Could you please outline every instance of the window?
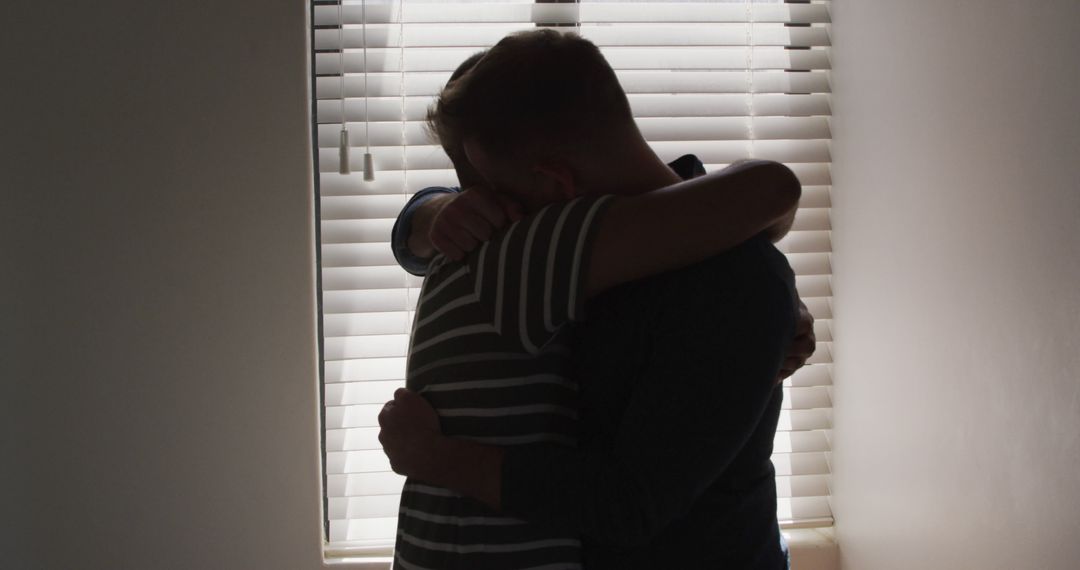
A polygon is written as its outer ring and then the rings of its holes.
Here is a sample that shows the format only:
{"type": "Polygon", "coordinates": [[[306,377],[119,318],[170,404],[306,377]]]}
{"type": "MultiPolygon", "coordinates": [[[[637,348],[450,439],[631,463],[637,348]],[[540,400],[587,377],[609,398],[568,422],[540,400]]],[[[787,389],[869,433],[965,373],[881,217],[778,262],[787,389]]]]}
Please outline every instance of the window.
{"type": "Polygon", "coordinates": [[[544,3],[523,1],[465,2],[348,0],[344,3],[314,1],[315,86],[320,199],[322,346],[324,360],[326,475],[329,550],[333,552],[388,551],[393,543],[401,478],[391,472],[377,440],[377,412],[403,382],[409,329],[420,282],[397,267],[388,244],[392,222],[410,194],[424,187],[457,185],[451,164],[441,149],[427,139],[422,123],[428,105],[459,62],[511,32],[541,25],[569,27],[598,44],[617,72],[644,134],[664,160],[686,153],[696,153],[711,171],[748,156],[786,162],[800,177],[805,191],[794,229],[780,245],[796,271],[799,290],[817,320],[818,350],[810,364],[786,383],[785,407],[775,445],[780,520],[785,527],[831,525],[828,495],[831,363],[829,53],[829,18],[827,1],[621,2],[544,3]],[[339,174],[339,144],[343,120],[349,130],[351,174],[339,174]],[[376,170],[374,181],[363,180],[363,154],[369,147],[376,170]]]}

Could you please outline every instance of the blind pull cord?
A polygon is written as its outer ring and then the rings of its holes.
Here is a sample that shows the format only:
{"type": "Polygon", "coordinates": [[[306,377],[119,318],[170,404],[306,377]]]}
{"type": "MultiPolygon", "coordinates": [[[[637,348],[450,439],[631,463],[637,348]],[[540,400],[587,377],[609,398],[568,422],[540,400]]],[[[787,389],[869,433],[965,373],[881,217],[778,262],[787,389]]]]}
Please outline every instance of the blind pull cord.
{"type": "Polygon", "coordinates": [[[341,113],[341,129],[339,139],[339,174],[346,175],[351,173],[350,160],[350,149],[345,102],[345,85],[344,49],[343,34],[344,23],[343,16],[343,0],[338,0],[338,18],[339,28],[338,32],[339,48],[340,109],[341,113]]]}
{"type": "Polygon", "coordinates": [[[367,20],[366,15],[366,6],[367,0],[362,0],[361,6],[362,14],[362,44],[363,48],[364,82],[365,153],[363,159],[364,181],[374,181],[375,177],[375,173],[372,155],[370,149],[370,138],[369,129],[370,119],[368,111],[369,92],[368,91],[368,70],[367,49],[368,45],[366,31],[367,20]]]}

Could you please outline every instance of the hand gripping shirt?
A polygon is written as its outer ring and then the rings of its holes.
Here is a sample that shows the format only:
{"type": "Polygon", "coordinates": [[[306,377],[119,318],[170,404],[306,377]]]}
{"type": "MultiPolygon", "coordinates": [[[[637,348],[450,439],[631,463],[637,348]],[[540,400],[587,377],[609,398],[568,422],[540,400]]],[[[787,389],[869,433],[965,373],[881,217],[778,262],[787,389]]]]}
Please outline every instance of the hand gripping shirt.
{"type": "MultiPolygon", "coordinates": [[[[438,255],[429,265],[415,316],[408,359],[407,387],[422,394],[438,412],[443,434],[487,444],[509,447],[540,444],[576,445],[578,401],[577,386],[570,378],[569,323],[580,320],[584,302],[584,275],[593,227],[610,196],[579,198],[568,203],[554,204],[517,223],[458,263],[438,255]]],[[[452,569],[580,568],[580,540],[575,534],[505,516],[461,494],[409,478],[402,492],[394,566],[403,569],[452,569]]]]}

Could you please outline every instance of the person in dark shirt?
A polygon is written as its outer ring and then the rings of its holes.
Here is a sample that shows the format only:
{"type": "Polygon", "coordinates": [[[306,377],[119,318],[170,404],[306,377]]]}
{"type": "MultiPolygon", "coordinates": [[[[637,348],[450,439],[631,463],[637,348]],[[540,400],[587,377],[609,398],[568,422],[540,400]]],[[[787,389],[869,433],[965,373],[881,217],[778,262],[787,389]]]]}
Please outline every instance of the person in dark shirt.
{"type": "Polygon", "coordinates": [[[796,300],[793,277],[784,257],[767,240],[756,238],[731,251],[695,265],[625,285],[595,298],[587,307],[588,319],[576,328],[574,375],[581,379],[581,421],[577,450],[545,445],[508,451],[503,455],[501,500],[503,510],[583,534],[585,567],[611,569],[656,568],[784,569],[787,563],[776,519],[776,487],[770,458],[782,397],[781,389],[772,385],[794,329],[796,300]]]}
{"type": "MultiPolygon", "coordinates": [[[[775,524],[775,486],[770,455],[782,395],[767,371],[720,370],[725,363],[735,366],[776,361],[776,351],[792,342],[790,311],[794,289],[785,259],[760,237],[731,252],[685,269],[630,283],[596,297],[587,304],[588,320],[577,325],[573,335],[574,377],[580,379],[581,415],[578,450],[553,445],[506,451],[501,474],[503,510],[583,535],[586,568],[644,568],[671,567],[776,568],[780,536],[775,524]],[[747,333],[752,330],[771,330],[775,335],[769,342],[747,333]],[[617,456],[620,446],[643,465],[636,465],[617,456]],[[712,439],[682,439],[688,433],[714,434],[712,439]],[[662,429],[650,429],[645,417],[659,418],[662,429]],[[658,354],[668,354],[671,362],[660,362],[658,354]],[[696,410],[704,412],[697,418],[686,415],[696,410]],[[761,414],[756,423],[746,417],[761,414]]],[[[691,177],[702,167],[697,159],[689,154],[670,166],[683,177],[691,177]]],[[[789,375],[810,355],[806,352],[787,363],[789,375]]],[[[395,237],[397,247],[405,235],[395,237]]]]}
{"type": "Polygon", "coordinates": [[[796,329],[796,300],[792,275],[782,255],[763,238],[755,238],[737,249],[693,266],[621,287],[597,298],[589,305],[590,321],[577,329],[578,376],[582,379],[582,431],[578,449],[544,444],[504,450],[449,440],[433,433],[409,432],[409,426],[432,424],[416,418],[433,413],[422,399],[403,391],[383,415],[385,441],[395,468],[465,493],[512,514],[584,534],[588,567],[689,567],[782,568],[785,564],[775,517],[775,490],[769,457],[781,397],[773,382],[784,364],[784,353],[796,329]]]}

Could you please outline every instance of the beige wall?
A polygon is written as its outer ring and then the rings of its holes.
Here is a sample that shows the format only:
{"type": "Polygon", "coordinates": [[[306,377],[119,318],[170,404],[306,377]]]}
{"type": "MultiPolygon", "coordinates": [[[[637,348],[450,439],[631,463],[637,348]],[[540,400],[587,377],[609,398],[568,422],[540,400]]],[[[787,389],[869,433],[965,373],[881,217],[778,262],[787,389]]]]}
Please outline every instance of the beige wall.
{"type": "MultiPolygon", "coordinates": [[[[305,569],[319,567],[319,486],[305,6],[301,0],[215,2],[6,3],[0,47],[5,59],[0,138],[0,309],[0,445],[0,568],[305,569]]],[[[1077,114],[1076,39],[1068,34],[1080,16],[1073,2],[911,2],[836,0],[835,109],[837,385],[835,506],[846,568],[1065,568],[1079,555],[1077,474],[1080,470],[1078,235],[1077,114]],[[979,16],[971,10],[993,4],[994,14],[979,16]]]]}
{"type": "Polygon", "coordinates": [[[1080,39],[1080,4],[1074,0],[1015,1],[834,0],[834,211],[835,359],[834,502],[843,567],[847,570],[1020,569],[1076,568],[1080,563],[1080,218],[1080,39]]]}
{"type": "Polygon", "coordinates": [[[320,508],[309,119],[305,1],[109,2],[17,2],[4,5],[0,51],[4,59],[2,149],[3,326],[2,387],[4,452],[0,512],[0,569],[300,569],[320,566],[320,508]]]}

